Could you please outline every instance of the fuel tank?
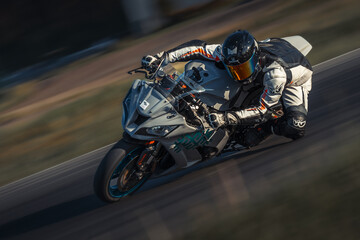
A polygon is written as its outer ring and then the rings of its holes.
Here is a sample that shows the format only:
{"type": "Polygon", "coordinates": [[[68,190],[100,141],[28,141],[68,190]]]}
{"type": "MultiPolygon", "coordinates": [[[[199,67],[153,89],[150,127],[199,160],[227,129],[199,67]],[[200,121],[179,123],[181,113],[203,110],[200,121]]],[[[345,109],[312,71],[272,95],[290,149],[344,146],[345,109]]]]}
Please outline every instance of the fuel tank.
{"type": "Polygon", "coordinates": [[[263,87],[260,83],[254,82],[244,85],[236,81],[230,77],[227,71],[216,66],[214,62],[210,61],[194,60],[185,65],[185,75],[202,86],[206,90],[199,94],[199,99],[208,106],[220,111],[226,111],[243,108],[253,104],[257,104],[263,87]]]}
{"type": "Polygon", "coordinates": [[[209,106],[221,111],[225,111],[229,109],[229,105],[230,101],[236,94],[240,88],[240,84],[234,81],[229,75],[226,70],[220,68],[215,65],[215,62],[207,61],[196,60],[190,62],[186,64],[185,69],[185,75],[193,80],[202,86],[206,90],[200,94],[201,101],[209,106]]]}

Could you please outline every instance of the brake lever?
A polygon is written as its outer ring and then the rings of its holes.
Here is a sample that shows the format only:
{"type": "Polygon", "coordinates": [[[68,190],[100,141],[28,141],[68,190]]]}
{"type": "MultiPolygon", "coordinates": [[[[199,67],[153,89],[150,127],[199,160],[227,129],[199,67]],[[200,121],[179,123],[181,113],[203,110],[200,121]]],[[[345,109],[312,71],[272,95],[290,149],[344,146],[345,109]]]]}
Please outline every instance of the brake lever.
{"type": "Polygon", "coordinates": [[[139,67],[134,69],[133,69],[129,71],[128,70],[128,74],[133,75],[135,73],[143,73],[145,76],[145,78],[150,79],[150,77],[148,73],[144,68],[145,67],[139,67]]]}
{"type": "Polygon", "coordinates": [[[151,74],[149,74],[149,72],[145,70],[143,66],[133,69],[129,71],[128,70],[128,74],[133,75],[131,74],[137,73],[141,73],[145,74],[145,78],[149,79],[150,80],[154,79],[157,74],[157,73],[161,67],[161,66],[164,61],[164,58],[160,63],[156,70],[151,74]]]}
{"type": "MultiPolygon", "coordinates": [[[[132,75],[134,73],[138,73],[139,71],[141,69],[145,69],[143,67],[140,67],[133,69],[129,71],[128,70],[128,74],[132,75]]],[[[140,72],[144,72],[142,71],[140,71],[140,72]]]]}

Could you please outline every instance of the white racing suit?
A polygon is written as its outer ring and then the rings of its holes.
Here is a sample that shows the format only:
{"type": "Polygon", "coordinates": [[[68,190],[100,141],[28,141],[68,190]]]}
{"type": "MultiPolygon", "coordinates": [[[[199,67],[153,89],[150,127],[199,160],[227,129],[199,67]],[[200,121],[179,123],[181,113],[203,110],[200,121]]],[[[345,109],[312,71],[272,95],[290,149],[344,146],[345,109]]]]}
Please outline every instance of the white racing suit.
{"type": "MultiPolygon", "coordinates": [[[[285,40],[277,38],[273,38],[258,42],[261,51],[260,60],[262,71],[257,75],[256,80],[264,86],[263,91],[260,97],[258,105],[232,112],[238,119],[240,124],[253,124],[267,121],[273,107],[278,106],[280,102],[284,108],[285,116],[277,121],[272,121],[271,128],[273,133],[294,139],[302,137],[305,132],[306,119],[308,110],[308,95],[312,86],[312,70],[311,66],[305,57],[295,48],[285,40]]],[[[221,52],[222,44],[217,44],[207,45],[206,42],[199,40],[193,40],[168,51],[157,54],[157,57],[165,58],[166,62],[188,61],[194,59],[199,59],[215,61],[221,63],[221,52]]]]}

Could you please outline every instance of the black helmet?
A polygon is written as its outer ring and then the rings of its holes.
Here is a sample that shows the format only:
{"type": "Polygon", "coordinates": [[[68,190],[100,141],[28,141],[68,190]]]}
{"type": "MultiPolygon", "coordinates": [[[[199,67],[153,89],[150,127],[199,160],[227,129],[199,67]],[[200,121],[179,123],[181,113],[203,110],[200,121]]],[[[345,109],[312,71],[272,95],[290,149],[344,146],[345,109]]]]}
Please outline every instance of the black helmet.
{"type": "Polygon", "coordinates": [[[259,62],[259,50],[258,45],[255,39],[248,31],[242,30],[238,30],[227,37],[223,44],[222,48],[223,62],[231,77],[235,79],[244,83],[248,83],[252,82],[255,78],[260,69],[259,62]]]}

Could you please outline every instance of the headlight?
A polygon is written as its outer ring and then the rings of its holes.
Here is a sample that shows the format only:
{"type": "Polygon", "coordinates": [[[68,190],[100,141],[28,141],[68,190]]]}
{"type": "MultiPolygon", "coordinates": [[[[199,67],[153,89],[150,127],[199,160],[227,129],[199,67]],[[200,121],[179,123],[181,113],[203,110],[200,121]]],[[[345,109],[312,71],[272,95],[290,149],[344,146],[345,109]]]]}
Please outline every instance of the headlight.
{"type": "Polygon", "coordinates": [[[147,128],[146,131],[149,134],[157,136],[164,136],[171,132],[172,131],[178,126],[176,125],[172,126],[156,126],[151,128],[147,128]]]}

